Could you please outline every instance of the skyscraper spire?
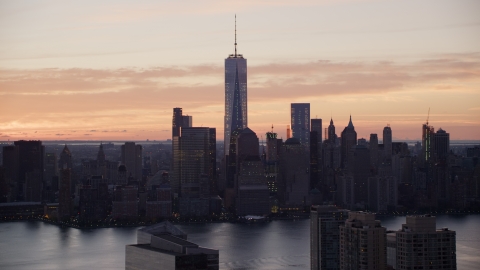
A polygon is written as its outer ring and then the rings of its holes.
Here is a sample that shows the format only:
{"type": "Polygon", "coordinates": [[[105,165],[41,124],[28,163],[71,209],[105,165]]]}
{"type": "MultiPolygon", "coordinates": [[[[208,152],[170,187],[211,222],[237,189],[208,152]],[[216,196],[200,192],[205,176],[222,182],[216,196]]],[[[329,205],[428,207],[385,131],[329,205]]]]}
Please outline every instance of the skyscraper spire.
{"type": "Polygon", "coordinates": [[[236,13],[235,16],[235,44],[234,42],[235,48],[235,59],[237,56],[237,48],[236,33],[236,13]]]}

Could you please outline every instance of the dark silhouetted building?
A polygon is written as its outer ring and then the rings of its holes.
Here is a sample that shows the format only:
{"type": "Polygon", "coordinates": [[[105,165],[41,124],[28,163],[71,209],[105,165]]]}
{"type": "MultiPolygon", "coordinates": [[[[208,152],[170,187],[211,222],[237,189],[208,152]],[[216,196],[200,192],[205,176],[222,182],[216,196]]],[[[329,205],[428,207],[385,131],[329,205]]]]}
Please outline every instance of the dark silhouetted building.
{"type": "Polygon", "coordinates": [[[304,145],[300,144],[300,140],[294,137],[285,141],[284,145],[280,148],[280,156],[279,169],[280,173],[278,197],[283,205],[291,209],[302,209],[308,204],[309,182],[310,178],[309,171],[310,164],[308,155],[304,145]]]}
{"type": "Polygon", "coordinates": [[[138,181],[142,180],[142,145],[136,145],[135,142],[127,142],[121,146],[121,163],[125,165],[129,176],[131,176],[138,181]]]}
{"type": "Polygon", "coordinates": [[[348,159],[350,155],[350,151],[357,143],[357,134],[354,127],[351,117],[350,115],[350,120],[347,127],[342,131],[341,136],[341,167],[343,168],[347,168],[350,161],[348,159]]]}
{"type": "Polygon", "coordinates": [[[57,216],[59,221],[68,221],[72,215],[73,209],[73,204],[71,188],[71,168],[59,169],[60,175],[58,202],[59,203],[57,216]]]}

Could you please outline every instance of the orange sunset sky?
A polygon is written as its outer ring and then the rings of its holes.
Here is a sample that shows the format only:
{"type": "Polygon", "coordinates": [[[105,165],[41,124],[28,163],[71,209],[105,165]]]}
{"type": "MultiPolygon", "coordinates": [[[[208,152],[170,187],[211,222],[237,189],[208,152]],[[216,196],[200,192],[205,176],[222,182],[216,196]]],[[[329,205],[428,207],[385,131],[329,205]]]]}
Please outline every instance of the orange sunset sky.
{"type": "Polygon", "coordinates": [[[56,140],[165,140],[171,137],[172,107],[182,107],[184,114],[193,115],[193,126],[217,127],[217,139],[223,140],[224,90],[224,60],[234,49],[234,17],[237,13],[238,50],[248,61],[248,126],[260,136],[274,127],[274,131],[284,138],[292,102],[310,102],[312,118],[322,118],[325,128],[332,116],[338,135],[347,124],[350,113],[359,138],[369,138],[370,133],[381,134],[384,126],[391,124],[394,140],[419,139],[430,107],[430,125],[448,131],[452,140],[480,140],[480,0],[389,0],[243,1],[199,0],[171,1],[34,1],[0,1],[0,141],[25,139],[56,140]]]}

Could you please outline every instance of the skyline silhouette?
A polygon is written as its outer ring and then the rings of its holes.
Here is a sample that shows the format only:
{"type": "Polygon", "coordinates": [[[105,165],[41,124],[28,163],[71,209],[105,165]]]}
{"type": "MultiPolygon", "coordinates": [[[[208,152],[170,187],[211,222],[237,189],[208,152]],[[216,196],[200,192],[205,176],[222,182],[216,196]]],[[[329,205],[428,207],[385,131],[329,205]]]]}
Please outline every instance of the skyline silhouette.
{"type": "Polygon", "coordinates": [[[368,138],[371,133],[379,134],[385,125],[391,125],[394,140],[418,140],[429,109],[431,126],[449,131],[452,140],[480,140],[480,53],[478,49],[480,24],[474,11],[480,9],[480,3],[473,1],[426,1],[422,2],[344,1],[340,2],[316,1],[261,3],[250,2],[226,4],[212,0],[201,5],[193,3],[186,6],[176,3],[156,3],[148,1],[132,4],[102,4],[92,9],[94,4],[88,1],[81,5],[40,1],[28,7],[20,3],[2,3],[5,15],[0,21],[2,36],[0,60],[0,141],[27,139],[54,140],[164,140],[170,138],[171,107],[182,107],[186,114],[195,116],[193,126],[217,127],[218,140],[223,140],[224,89],[224,58],[234,52],[234,15],[237,14],[238,50],[248,56],[249,127],[260,135],[270,131],[272,123],[280,137],[286,138],[290,103],[311,103],[311,118],[333,119],[339,128],[347,126],[350,114],[355,122],[359,138],[368,138]]]}

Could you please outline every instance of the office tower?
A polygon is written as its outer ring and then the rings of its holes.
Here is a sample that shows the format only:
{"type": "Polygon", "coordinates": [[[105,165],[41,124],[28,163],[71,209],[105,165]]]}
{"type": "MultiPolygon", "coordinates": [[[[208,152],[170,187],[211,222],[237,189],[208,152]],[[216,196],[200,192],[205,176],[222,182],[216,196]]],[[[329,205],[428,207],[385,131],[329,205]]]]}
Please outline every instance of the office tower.
{"type": "Polygon", "coordinates": [[[392,153],[392,131],[390,125],[387,125],[383,130],[383,138],[384,152],[384,156],[385,160],[390,161],[391,161],[392,153]]]}
{"type": "Polygon", "coordinates": [[[135,142],[127,142],[121,146],[121,163],[125,165],[129,176],[131,176],[139,182],[142,178],[142,145],[136,145],[135,142]]]}
{"type": "Polygon", "coordinates": [[[388,209],[388,179],[384,177],[374,176],[368,178],[368,206],[370,211],[379,212],[386,212],[388,209]]]}
{"type": "Polygon", "coordinates": [[[248,126],[247,111],[247,61],[242,54],[237,54],[236,27],[236,22],[235,25],[235,53],[228,56],[225,60],[225,103],[224,126],[224,155],[229,154],[230,140],[232,132],[238,129],[243,129],[248,126]]]}
{"type": "Polygon", "coordinates": [[[333,145],[335,144],[335,139],[336,141],[337,136],[335,132],[335,128],[333,120],[333,118],[332,117],[328,128],[328,138],[324,138],[329,140],[328,141],[328,142],[333,145]]]}
{"type": "Polygon", "coordinates": [[[79,222],[97,222],[103,220],[107,217],[107,208],[108,204],[107,202],[111,199],[108,192],[108,185],[104,183],[100,183],[96,188],[89,184],[80,186],[78,191],[79,197],[79,207],[78,218],[79,222]]]}
{"type": "Polygon", "coordinates": [[[215,160],[216,154],[216,129],[205,127],[192,127],[188,128],[183,128],[178,142],[180,151],[176,155],[174,152],[174,157],[180,157],[178,173],[179,173],[180,216],[204,216],[208,214],[208,207],[210,195],[210,185],[215,176],[216,166],[215,160]]]}
{"type": "MultiPolygon", "coordinates": [[[[150,219],[168,218],[172,216],[172,190],[168,182],[169,181],[163,181],[160,185],[156,186],[152,186],[152,190],[149,190],[150,195],[148,197],[146,204],[146,218],[152,220],[150,219]]],[[[158,177],[158,175],[162,175],[162,179],[167,172],[159,172],[149,181],[153,181],[154,178],[158,177]]]]}
{"type": "Polygon", "coordinates": [[[367,147],[363,145],[356,145],[351,148],[350,153],[352,155],[349,160],[350,164],[350,170],[353,174],[354,178],[354,203],[362,203],[366,204],[368,201],[368,178],[372,175],[370,165],[370,154],[367,147]]]}
{"type": "Polygon", "coordinates": [[[16,200],[19,192],[18,174],[19,172],[19,147],[14,145],[10,145],[8,146],[4,146],[2,154],[3,160],[4,174],[5,182],[9,188],[9,193],[6,195],[8,203],[16,200]]]}
{"type": "Polygon", "coordinates": [[[392,265],[398,269],[457,269],[456,260],[456,233],[446,228],[436,229],[436,220],[435,216],[425,215],[419,216],[406,216],[406,224],[402,224],[402,228],[396,232],[396,265],[392,265]]]}
{"type": "Polygon", "coordinates": [[[334,206],[330,205],[315,205],[311,207],[310,216],[310,261],[311,265],[310,269],[314,270],[335,269],[339,269],[340,265],[340,235],[339,226],[344,224],[348,216],[348,210],[338,209],[334,206]]]}
{"type": "Polygon", "coordinates": [[[43,201],[49,203],[53,203],[56,201],[57,197],[56,193],[58,192],[59,179],[58,174],[58,166],[57,155],[54,153],[47,153],[45,154],[44,177],[43,175],[44,183],[42,195],[43,201]]]}
{"type": "Polygon", "coordinates": [[[71,168],[59,169],[60,175],[59,189],[58,200],[59,204],[58,209],[58,217],[57,215],[59,221],[69,221],[70,216],[72,215],[73,205],[71,187],[71,168]]]}
{"type": "Polygon", "coordinates": [[[378,138],[377,134],[370,134],[369,146],[370,156],[370,162],[372,166],[376,169],[378,166],[379,161],[378,152],[379,152],[378,147],[378,138]]]}
{"type": "Polygon", "coordinates": [[[300,142],[300,143],[306,147],[309,147],[310,129],[310,103],[291,103],[291,121],[292,137],[297,138],[300,142]]]}
{"type": "Polygon", "coordinates": [[[97,158],[96,162],[97,162],[96,166],[97,170],[95,174],[96,175],[100,175],[106,177],[107,173],[107,165],[106,156],[103,149],[103,144],[101,143],[99,147],[99,149],[97,153],[97,158]]]}
{"type": "Polygon", "coordinates": [[[57,164],[58,166],[57,157],[55,153],[46,153],[45,158],[45,160],[44,179],[47,185],[47,186],[51,186],[52,178],[56,176],[57,176],[58,169],[57,164]]]}
{"type": "Polygon", "coordinates": [[[449,142],[449,133],[448,133],[444,130],[440,128],[434,135],[434,151],[435,157],[437,161],[442,160],[446,160],[447,157],[450,151],[449,142]]]}
{"type": "Polygon", "coordinates": [[[45,147],[43,146],[41,141],[15,141],[13,145],[18,146],[18,157],[19,161],[18,172],[18,191],[20,196],[19,200],[32,201],[41,201],[44,165],[44,151],[45,147]]]}
{"type": "Polygon", "coordinates": [[[131,270],[136,269],[163,269],[167,270],[184,269],[219,269],[219,251],[199,246],[186,240],[188,235],[167,221],[137,230],[137,244],[125,246],[125,269],[131,270]]]}
{"type": "Polygon", "coordinates": [[[8,202],[9,194],[10,190],[9,183],[8,185],[7,180],[5,177],[5,168],[2,166],[0,166],[0,203],[4,203],[8,202]]]}
{"type": "Polygon", "coordinates": [[[181,128],[188,127],[192,127],[192,116],[187,116],[189,115],[184,116],[182,108],[173,108],[172,127],[172,138],[175,136],[180,136],[181,132],[181,128]]]}
{"type": "Polygon", "coordinates": [[[315,119],[311,119],[311,131],[317,131],[318,135],[317,135],[319,139],[317,140],[320,142],[322,142],[322,130],[323,132],[322,123],[322,119],[317,119],[317,118],[315,119]]]}
{"type": "Polygon", "coordinates": [[[266,149],[267,147],[266,155],[266,159],[267,163],[274,162],[278,160],[278,152],[277,133],[274,133],[273,131],[271,132],[267,132],[266,135],[266,149]]]}
{"type": "Polygon", "coordinates": [[[318,145],[322,143],[318,143],[318,132],[316,131],[311,131],[310,134],[310,141],[309,150],[310,158],[310,189],[312,190],[317,187],[319,187],[320,181],[320,166],[321,168],[320,160],[321,152],[319,153],[318,145]]]}
{"type": "Polygon", "coordinates": [[[180,136],[180,130],[183,124],[182,108],[173,108],[172,127],[172,138],[175,136],[180,136]]]}
{"type": "Polygon", "coordinates": [[[323,163],[322,158],[322,119],[311,119],[310,145],[310,162],[311,166],[310,167],[310,187],[314,188],[318,186],[320,189],[322,185],[321,180],[323,163]]]}
{"type": "Polygon", "coordinates": [[[115,188],[113,201],[112,202],[112,216],[114,219],[129,220],[138,220],[138,188],[131,186],[116,186],[115,188]]]}
{"type": "Polygon", "coordinates": [[[192,116],[191,116],[185,115],[187,116],[182,116],[182,127],[192,127],[193,122],[192,120],[192,116]]]}
{"type": "Polygon", "coordinates": [[[281,177],[279,181],[278,196],[281,203],[292,208],[302,209],[307,204],[307,200],[309,189],[309,179],[310,181],[309,172],[309,158],[304,145],[300,144],[300,140],[294,137],[285,141],[284,145],[281,147],[280,154],[279,170],[281,177]]]}
{"type": "Polygon", "coordinates": [[[286,139],[290,139],[292,136],[291,129],[290,125],[287,125],[286,134],[286,139]]]}
{"type": "Polygon", "coordinates": [[[241,216],[250,215],[266,215],[270,213],[269,204],[269,193],[263,163],[259,156],[259,140],[255,133],[247,127],[238,135],[236,147],[237,159],[236,182],[235,186],[236,192],[236,214],[241,216]]]}
{"type": "Polygon", "coordinates": [[[239,168],[244,159],[250,156],[259,157],[259,142],[258,138],[255,133],[251,129],[247,127],[241,131],[237,137],[236,150],[237,162],[236,160],[237,168],[239,168]]]}
{"type": "Polygon", "coordinates": [[[350,120],[347,127],[342,131],[341,136],[341,167],[343,168],[347,168],[348,166],[348,161],[349,163],[348,156],[349,158],[351,148],[357,144],[357,134],[354,128],[351,117],[350,115],[350,120]]]}
{"type": "Polygon", "coordinates": [[[336,194],[335,200],[338,205],[342,205],[346,208],[351,208],[354,204],[354,179],[353,174],[349,172],[344,171],[330,177],[335,177],[336,194]]]}
{"type": "Polygon", "coordinates": [[[357,145],[368,146],[367,142],[365,138],[361,138],[357,140],[357,145]]]}
{"type": "Polygon", "coordinates": [[[58,167],[60,169],[67,169],[65,168],[73,169],[72,156],[71,152],[70,151],[67,146],[68,145],[65,145],[60,155],[58,167]]]}
{"type": "Polygon", "coordinates": [[[204,175],[208,178],[213,177],[212,170],[214,171],[214,164],[211,157],[215,157],[215,149],[211,142],[212,135],[216,133],[215,128],[201,127],[191,127],[189,128],[184,128],[181,133],[180,143],[181,155],[181,165],[180,174],[181,178],[180,187],[180,195],[183,197],[209,197],[210,191],[208,187],[209,183],[208,181],[201,186],[200,180],[204,175]]]}
{"type": "Polygon", "coordinates": [[[387,268],[386,247],[386,228],[382,227],[380,221],[375,219],[375,214],[364,212],[349,212],[349,216],[344,225],[340,225],[340,269],[344,270],[363,269],[378,269],[383,270],[387,268]]]}

